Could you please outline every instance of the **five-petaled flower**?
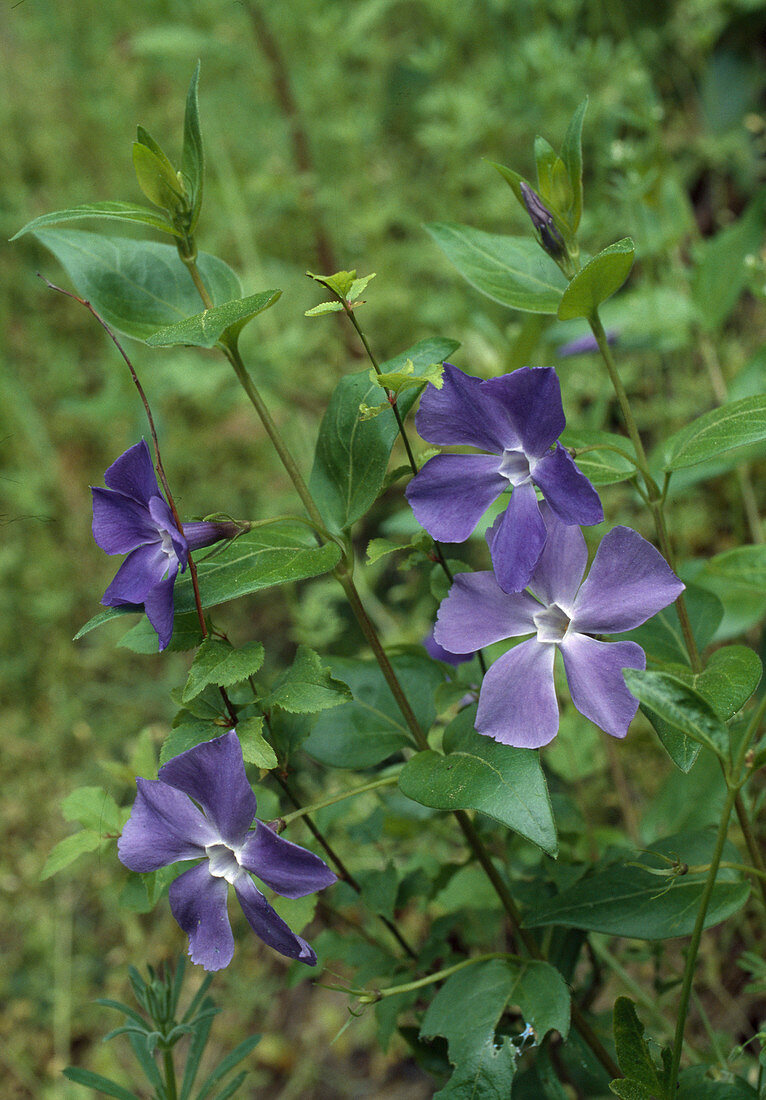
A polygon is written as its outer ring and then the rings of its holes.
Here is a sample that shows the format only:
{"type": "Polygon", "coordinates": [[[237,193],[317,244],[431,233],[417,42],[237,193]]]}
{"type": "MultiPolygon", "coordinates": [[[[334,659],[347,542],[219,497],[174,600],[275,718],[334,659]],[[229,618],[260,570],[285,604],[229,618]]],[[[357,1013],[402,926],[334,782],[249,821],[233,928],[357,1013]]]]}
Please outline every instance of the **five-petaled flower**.
{"type": "Polygon", "coordinates": [[[98,545],[109,554],[129,554],[100,601],[107,606],[144,605],[147,617],[158,634],[160,651],[168,645],[173,631],[173,589],[177,573],[186,569],[190,551],[236,535],[238,528],[234,523],[195,522],[187,524],[180,530],[159,488],[147,445],[143,440],[123,453],[107,470],[104,476],[108,489],[93,487],[93,535],[98,545]]]}
{"type": "Polygon", "coordinates": [[[438,541],[459,542],[467,539],[490,504],[510,485],[512,496],[496,530],[490,552],[499,585],[505,592],[519,592],[526,586],[545,543],[546,531],[536,493],[536,485],[563,524],[596,524],[604,519],[597,491],[575,465],[570,455],[557,441],[565,425],[559,383],[554,368],[522,368],[503,376],[483,381],[445,363],[442,390],[429,385],[422,398],[415,423],[421,437],[433,443],[469,445],[491,453],[478,455],[444,454],[431,458],[408,485],[406,494],[419,523],[438,541]]]}
{"type": "Polygon", "coordinates": [[[544,506],[547,541],[529,582],[529,591],[512,594],[502,591],[492,572],[460,573],[440,607],[434,636],[438,644],[451,651],[476,649],[504,639],[532,635],[495,661],[483,680],[476,722],[477,731],[511,746],[537,748],[550,742],[558,732],[559,716],[554,683],[554,655],[560,649],[573,702],[576,708],[609,735],[624,737],[639,705],[623,683],[622,668],[645,669],[645,653],[632,641],[605,642],[593,636],[630,631],[677,598],[684,586],[655,548],[633,530],[618,525],[602,539],[587,578],[583,581],[587,558],[586,544],[580,528],[563,524],[544,506]]]}
{"type": "Polygon", "coordinates": [[[250,871],[279,895],[297,899],[332,884],[337,878],[318,856],[278,835],[268,824],[257,820],[255,830],[249,830],[256,811],[256,798],[246,778],[241,747],[233,730],[223,736],[198,745],[168,761],[160,770],[158,781],[137,778],[138,795],[118,843],[119,858],[131,871],[148,872],[185,860],[202,860],[170,883],[169,895],[172,914],[188,937],[191,960],[209,970],[225,968],[233,956],[234,940],[227,912],[228,885],[232,884],[247,919],[258,936],[268,945],[287,957],[314,965],[317,957],[308,943],[289,928],[250,878],[250,871]]]}

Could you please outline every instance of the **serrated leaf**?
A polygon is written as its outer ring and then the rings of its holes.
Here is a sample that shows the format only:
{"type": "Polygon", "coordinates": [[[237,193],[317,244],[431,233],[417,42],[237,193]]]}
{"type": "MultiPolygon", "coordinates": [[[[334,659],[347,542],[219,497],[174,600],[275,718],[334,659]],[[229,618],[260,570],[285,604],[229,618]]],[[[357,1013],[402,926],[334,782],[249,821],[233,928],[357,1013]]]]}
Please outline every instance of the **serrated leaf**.
{"type": "Polygon", "coordinates": [[[59,872],[85,853],[96,851],[105,843],[99,832],[91,829],[84,829],[63,839],[53,847],[40,874],[41,882],[59,872]]]}
{"type": "MultiPolygon", "coordinates": [[[[36,230],[36,236],[56,257],[66,270],[80,295],[88,299],[108,325],[120,332],[143,341],[160,329],[199,313],[200,297],[189,273],[173,245],[98,235],[79,230],[36,230]]],[[[204,252],[197,257],[197,267],[215,304],[241,298],[242,291],[237,275],[222,261],[204,252]]]]}
{"type": "MultiPolygon", "coordinates": [[[[645,868],[668,870],[677,860],[692,866],[709,865],[715,845],[714,829],[676,835],[653,842],[651,852],[626,853],[623,862],[603,861],[593,872],[554,897],[543,901],[525,915],[525,926],[532,928],[554,924],[645,940],[660,940],[689,935],[693,929],[706,881],[707,872],[660,877],[645,868]]],[[[705,920],[705,929],[725,920],[745,904],[750,888],[737,872],[726,868],[719,870],[705,920]]],[[[728,862],[739,862],[737,848],[727,842],[723,859],[728,862]]]]}
{"type": "Polygon", "coordinates": [[[343,310],[343,303],[336,301],[322,303],[303,312],[306,317],[318,316],[332,312],[338,312],[343,310]]]}
{"type": "Polygon", "coordinates": [[[376,277],[376,273],[372,273],[366,276],[354,279],[348,291],[347,301],[351,302],[356,301],[366,288],[369,283],[376,277]]]}
{"type": "Polygon", "coordinates": [[[230,301],[158,330],[145,341],[151,347],[165,347],[181,345],[211,348],[220,341],[233,342],[252,319],[273,305],[281,295],[281,290],[271,290],[230,301]]]}
{"type": "Polygon", "coordinates": [[[598,306],[618,290],[628,276],[634,260],[635,248],[633,241],[629,238],[624,238],[603,250],[591,259],[571,280],[561,299],[558,309],[558,316],[560,320],[592,317],[598,306]]]}
{"type": "Polygon", "coordinates": [[[728,746],[728,736],[726,728],[712,707],[700,694],[677,677],[666,673],[624,668],[623,675],[629,690],[639,701],[653,710],[665,721],[696,741],[710,748],[719,755],[726,754],[728,746]]]}
{"type": "Polygon", "coordinates": [[[411,544],[405,544],[395,543],[383,538],[371,539],[367,547],[366,555],[367,563],[371,565],[386,556],[400,550],[411,549],[411,544]]]}
{"type": "MultiPolygon", "coordinates": [[[[359,414],[360,404],[377,401],[380,395],[379,387],[370,381],[367,370],[343,377],[334,390],[320,427],[310,482],[310,489],[326,522],[335,531],[345,531],[372,506],[383,485],[391,452],[399,432],[393,411],[370,420],[361,420],[359,414]]],[[[416,377],[435,362],[441,362],[459,346],[452,340],[433,338],[422,341],[399,356],[382,364],[380,369],[385,373],[402,369],[409,358],[413,363],[416,377]]],[[[411,389],[397,403],[403,418],[414,403],[416,395],[411,389]]]]}
{"type": "Polygon", "coordinates": [[[270,770],[278,766],[277,757],[271,745],[265,739],[263,735],[264,718],[253,716],[237,723],[236,730],[242,749],[244,761],[264,770],[270,770]]]}
{"type": "Polygon", "coordinates": [[[187,93],[184,123],[184,132],[182,152],[181,171],[185,181],[192,208],[189,232],[193,234],[198,221],[202,203],[204,182],[204,155],[200,123],[198,97],[198,89],[200,70],[200,62],[198,61],[187,93]]]}
{"type": "Polygon", "coordinates": [[[689,467],[717,456],[735,448],[766,440],[766,395],[761,394],[725,404],[702,415],[670,438],[665,445],[665,470],[670,471],[689,467]]]}
{"type": "Polygon", "coordinates": [[[319,655],[305,645],[300,645],[291,668],[281,675],[271,693],[262,703],[264,709],[269,710],[273,707],[279,707],[291,713],[302,713],[311,714],[343,704],[352,698],[351,691],[346,684],[332,677],[329,667],[324,665],[319,655]]]}
{"type": "Polygon", "coordinates": [[[261,668],[264,658],[264,647],[260,642],[251,641],[236,649],[225,643],[212,638],[207,638],[200,647],[191,666],[186,683],[182,693],[182,702],[187,703],[202,692],[210,684],[222,687],[228,687],[246,680],[261,668]]]}
{"type": "Polygon", "coordinates": [[[466,280],[479,291],[501,304],[511,308],[534,313],[556,314],[568,281],[553,260],[530,238],[493,235],[473,228],[452,223],[431,223],[425,227],[437,244],[466,280]]]}
{"type": "Polygon", "coordinates": [[[84,204],[42,215],[29,222],[9,240],[13,241],[29,232],[34,232],[47,226],[66,223],[72,221],[87,219],[124,221],[142,224],[175,236],[180,235],[167,219],[153,210],[136,204],[114,201],[105,201],[84,204]]]}
{"type": "Polygon", "coordinates": [[[399,775],[399,787],[406,796],[423,805],[444,810],[478,810],[535,843],[551,856],[557,853],[556,827],[538,752],[501,744],[476,732],[473,727],[475,708],[465,708],[449,726],[443,738],[444,755],[428,750],[419,752],[409,760],[399,775]]]}
{"type": "Polygon", "coordinates": [[[69,793],[61,803],[62,815],[66,821],[75,821],[86,829],[90,829],[102,836],[106,834],[119,834],[122,827],[122,812],[112,796],[102,788],[93,786],[77,788],[69,793]]]}

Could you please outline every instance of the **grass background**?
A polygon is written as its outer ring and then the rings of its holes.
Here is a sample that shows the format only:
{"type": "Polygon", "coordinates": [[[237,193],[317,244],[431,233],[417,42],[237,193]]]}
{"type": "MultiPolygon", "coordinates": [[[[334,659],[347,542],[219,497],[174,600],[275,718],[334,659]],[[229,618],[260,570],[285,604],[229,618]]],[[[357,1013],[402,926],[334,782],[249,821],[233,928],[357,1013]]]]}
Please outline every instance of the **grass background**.
{"type": "MultiPolygon", "coordinates": [[[[503,162],[530,176],[535,133],[558,145],[575,106],[590,95],[584,135],[586,204],[581,237],[592,252],[627,234],[638,242],[638,262],[629,287],[638,294],[622,345],[621,367],[651,441],[714,404],[687,286],[698,243],[737,219],[763,183],[765,8],[752,0],[682,0],[619,5],[595,0],[472,0],[459,6],[434,0],[295,0],[280,6],[201,0],[61,3],[25,0],[0,9],[0,230],[4,239],[37,214],[96,199],[141,200],[129,156],[137,122],[177,158],[185,91],[197,57],[202,59],[201,108],[209,169],[199,243],[238,269],[247,293],[280,286],[281,303],[247,329],[242,348],[301,463],[309,467],[318,417],[339,374],[360,367],[352,340],[335,319],[302,316],[320,298],[303,273],[332,256],[336,267],[378,272],[360,318],[380,359],[434,333],[462,341],[456,362],[475,374],[493,375],[521,362],[548,364],[570,328],[534,326],[469,290],[421,229],[430,219],[465,222],[492,232],[526,232],[523,214],[487,160],[503,162]],[[309,161],[296,165],[296,134],[306,136],[309,161]]],[[[168,695],[189,662],[182,653],[157,662],[114,647],[119,627],[70,641],[95,610],[114,566],[91,542],[89,484],[99,484],[106,466],[145,431],[142,412],[120,360],[87,313],[44,287],[34,272],[65,281],[52,258],[29,236],[0,250],[0,523],[2,834],[0,881],[0,1064],[6,1096],[44,1099],[80,1095],[59,1071],[71,1061],[130,1079],[118,1041],[103,1048],[99,1037],[115,1023],[90,1003],[95,996],[125,995],[125,963],[178,950],[180,936],[164,905],[147,918],[119,912],[121,882],[111,858],[84,860],[53,880],[38,881],[48,850],[70,830],[57,806],[73,786],[104,783],[125,803],[137,769],[149,771],[174,709],[168,695]]],[[[254,1054],[251,1096],[428,1096],[429,1089],[395,1041],[387,1056],[374,1049],[372,1020],[362,1019],[326,1048],[347,1018],[342,996],[304,986],[285,990],[283,965],[245,935],[238,937],[237,962],[213,987],[226,1011],[214,1029],[222,1052],[252,1029],[267,1035],[254,1054]]],[[[130,351],[152,402],[175,495],[186,516],[218,509],[254,517],[293,508],[289,487],[222,360],[189,349],[158,352],[131,343],[130,351]]],[[[260,597],[230,616],[235,631],[267,641],[276,662],[321,628],[329,645],[338,644],[344,621],[328,585],[321,582],[283,598],[260,597]]],[[[732,478],[688,486],[675,503],[674,526],[685,557],[703,556],[747,539],[732,478]]],[[[712,349],[726,380],[755,363],[765,332],[762,263],[712,349]]],[[[607,386],[595,359],[585,356],[560,367],[570,423],[618,429],[607,386]]],[[[368,583],[394,605],[376,612],[388,641],[418,641],[434,611],[409,578],[380,571],[368,583]]],[[[652,793],[668,769],[655,753],[641,757],[641,737],[627,756],[636,791],[652,793]]],[[[603,758],[596,752],[581,790],[596,816],[614,802],[603,758]]],[[[359,545],[394,524],[402,499],[393,492],[364,524],[359,545]]],[[[610,514],[649,532],[632,498],[618,487],[606,497],[610,514]]],[[[717,1010],[724,1030],[745,1026],[729,1002],[717,1010]]]]}

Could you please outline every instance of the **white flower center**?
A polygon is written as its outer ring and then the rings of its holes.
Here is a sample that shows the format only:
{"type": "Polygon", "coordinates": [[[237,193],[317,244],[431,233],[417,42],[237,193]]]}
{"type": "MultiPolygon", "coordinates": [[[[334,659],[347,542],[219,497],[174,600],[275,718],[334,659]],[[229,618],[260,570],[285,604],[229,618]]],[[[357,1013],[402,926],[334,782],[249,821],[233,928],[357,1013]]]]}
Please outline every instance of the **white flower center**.
{"type": "Polygon", "coordinates": [[[209,861],[209,872],[215,877],[224,878],[228,883],[233,885],[244,872],[240,862],[241,850],[234,849],[223,843],[215,843],[206,846],[205,850],[209,861]]]}
{"type": "Polygon", "coordinates": [[[563,640],[570,625],[570,617],[555,603],[535,613],[533,617],[537,632],[538,641],[542,643],[559,643],[563,640]]]}
{"type": "Polygon", "coordinates": [[[530,462],[525,453],[520,450],[506,449],[503,454],[498,473],[506,477],[512,486],[519,486],[531,480],[530,462]]]}
{"type": "Polygon", "coordinates": [[[159,533],[161,540],[161,550],[170,560],[177,560],[177,555],[172,540],[170,532],[164,529],[159,529],[158,533],[159,533]]]}

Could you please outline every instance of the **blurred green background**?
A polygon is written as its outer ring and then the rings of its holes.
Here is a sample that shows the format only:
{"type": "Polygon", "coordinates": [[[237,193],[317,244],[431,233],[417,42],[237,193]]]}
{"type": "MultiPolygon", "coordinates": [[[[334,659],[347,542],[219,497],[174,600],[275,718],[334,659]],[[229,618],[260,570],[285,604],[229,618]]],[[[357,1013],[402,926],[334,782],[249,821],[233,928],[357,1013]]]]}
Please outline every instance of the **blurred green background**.
{"type": "MultiPolygon", "coordinates": [[[[541,132],[557,147],[576,104],[590,95],[584,135],[586,209],[580,237],[591,252],[629,234],[637,240],[638,264],[611,320],[622,332],[620,364],[651,442],[714,404],[711,369],[742,395],[763,384],[763,256],[756,252],[721,335],[705,335],[695,320],[689,283],[700,244],[739,218],[764,182],[766,6],[753,0],[648,0],[632,5],[600,0],[467,0],[297,0],[281,5],[194,0],[21,1],[0,12],[0,229],[5,240],[37,214],[96,199],[141,200],[130,160],[136,122],[145,125],[173,158],[179,154],[184,95],[197,57],[202,58],[201,111],[208,162],[205,205],[197,239],[239,270],[247,293],[280,286],[282,301],[245,331],[243,351],[304,469],[309,467],[318,418],[338,375],[364,365],[337,317],[304,318],[320,297],[303,272],[328,266],[378,272],[359,317],[380,359],[435,333],[462,341],[454,361],[474,374],[492,375],[522,363],[555,364],[555,346],[581,330],[527,321],[480,296],[463,283],[421,227],[431,219],[464,222],[492,232],[528,232],[523,213],[487,159],[533,174],[532,139],[541,132]]],[[[59,800],[76,785],[105,784],[125,804],[136,771],[149,773],[174,709],[167,690],[179,682],[190,658],[179,653],[158,662],[112,646],[122,632],[115,624],[73,645],[71,636],[94,613],[115,566],[90,539],[90,484],[101,484],[104,467],[145,432],[143,413],[123,365],[89,314],[36,279],[36,270],[68,286],[53,258],[27,237],[1,250],[0,408],[2,867],[0,874],[0,1073],[4,1097],[46,1098],[82,1095],[59,1076],[70,1061],[130,1080],[128,1055],[99,1038],[116,1022],[90,1003],[97,996],[125,994],[125,964],[179,950],[182,939],[164,904],[147,917],[120,913],[116,901],[124,881],[111,859],[85,859],[53,880],[38,881],[48,850],[72,828],[61,819],[59,800]]],[[[386,1056],[372,1046],[373,1022],[364,1018],[326,1047],[347,1019],[343,996],[303,985],[285,990],[282,962],[242,934],[234,966],[213,987],[226,1011],[213,1030],[222,1052],[249,1031],[264,1031],[247,1094],[268,1097],[427,1096],[430,1088],[395,1040],[386,1056]]],[[[169,476],[184,516],[219,510],[253,518],[294,508],[287,483],[224,362],[211,353],[128,344],[154,408],[169,476]]],[[[321,630],[332,647],[345,625],[330,581],[262,598],[227,613],[226,624],[239,637],[260,637],[275,662],[321,630]]],[[[685,485],[673,519],[682,554],[691,559],[749,540],[733,477],[685,485]]],[[[373,605],[387,641],[419,641],[434,610],[405,577],[380,568],[368,583],[394,606],[373,605]]],[[[620,430],[605,380],[593,356],[560,364],[569,423],[620,430]]],[[[402,498],[395,488],[365,521],[359,541],[395,529],[402,498]]],[[[606,495],[607,511],[649,533],[633,499],[619,487],[606,495]]],[[[639,789],[655,790],[668,767],[654,754],[646,777],[635,747],[627,749],[639,789]]],[[[601,760],[583,789],[599,812],[610,794],[601,760]]]]}

